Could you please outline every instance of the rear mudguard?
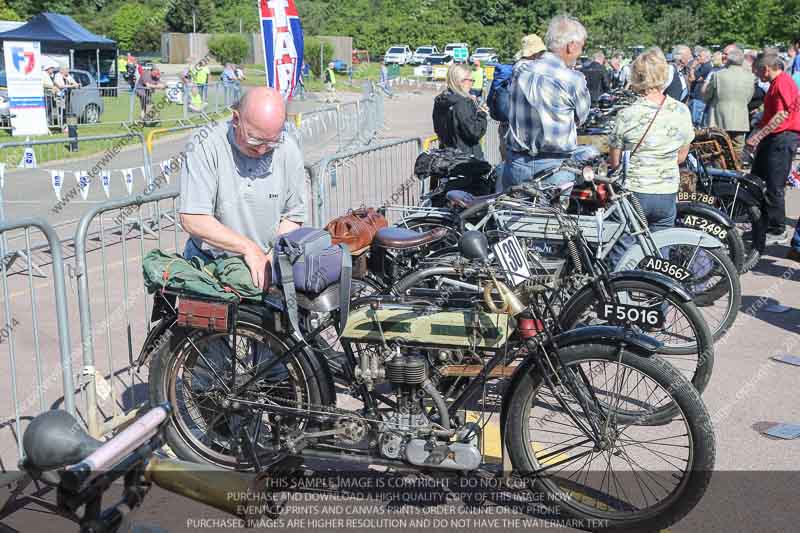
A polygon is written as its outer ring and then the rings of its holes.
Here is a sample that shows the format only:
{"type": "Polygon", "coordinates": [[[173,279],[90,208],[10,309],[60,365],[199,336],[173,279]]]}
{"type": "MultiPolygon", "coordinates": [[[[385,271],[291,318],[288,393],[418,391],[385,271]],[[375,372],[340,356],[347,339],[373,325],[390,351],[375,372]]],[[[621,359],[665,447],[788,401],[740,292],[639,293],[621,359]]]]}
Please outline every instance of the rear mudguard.
{"type": "MultiPolygon", "coordinates": [[[[659,250],[669,246],[684,244],[689,244],[693,246],[699,245],[703,248],[707,248],[714,249],[723,247],[723,244],[717,239],[701,231],[687,228],[671,228],[654,232],[652,236],[656,246],[659,250]]],[[[625,270],[635,270],[645,255],[645,253],[640,244],[637,242],[627,250],[617,265],[614,270],[617,272],[625,270]]]]}
{"type": "Polygon", "coordinates": [[[732,219],[724,212],[719,209],[709,205],[695,202],[679,202],[677,205],[677,213],[676,218],[681,218],[686,215],[696,215],[707,219],[728,230],[732,229],[734,226],[732,219]]]}
{"type": "MultiPolygon", "coordinates": [[[[633,332],[624,328],[611,326],[586,326],[558,334],[553,339],[553,345],[563,347],[584,343],[622,345],[632,348],[632,353],[644,357],[650,357],[660,349],[661,343],[653,338],[633,332]]],[[[503,397],[501,412],[501,436],[505,425],[508,405],[517,392],[521,379],[528,373],[536,370],[535,363],[538,356],[531,354],[516,369],[511,378],[511,382],[503,397]]]]}
{"type": "Polygon", "coordinates": [[[743,194],[748,195],[754,204],[761,205],[765,198],[766,187],[763,180],[759,177],[754,175],[735,171],[731,171],[709,168],[707,170],[709,174],[713,179],[710,193],[716,196],[722,196],[726,193],[730,193],[732,197],[738,183],[739,189],[737,197],[743,194]]]}
{"type": "MultiPolygon", "coordinates": [[[[613,272],[607,277],[611,283],[631,280],[642,281],[658,287],[667,293],[675,296],[683,302],[688,302],[692,300],[691,294],[678,282],[660,273],[640,270],[628,270],[630,271],[613,272]]],[[[587,292],[593,291],[594,287],[590,284],[585,284],[578,292],[574,294],[564,306],[559,316],[559,321],[564,317],[569,316],[574,305],[583,300],[587,292]]]]}

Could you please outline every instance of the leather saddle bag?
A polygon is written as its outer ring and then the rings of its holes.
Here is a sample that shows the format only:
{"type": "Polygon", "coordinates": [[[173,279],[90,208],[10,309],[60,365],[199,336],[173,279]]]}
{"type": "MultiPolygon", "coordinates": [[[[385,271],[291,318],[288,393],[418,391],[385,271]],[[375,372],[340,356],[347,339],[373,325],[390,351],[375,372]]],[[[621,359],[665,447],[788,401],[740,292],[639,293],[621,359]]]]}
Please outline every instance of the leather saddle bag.
{"type": "Polygon", "coordinates": [[[359,255],[368,250],[377,231],[388,226],[387,219],[373,208],[360,208],[340,217],[331,220],[325,228],[330,233],[333,245],[346,244],[352,255],[359,255]]]}

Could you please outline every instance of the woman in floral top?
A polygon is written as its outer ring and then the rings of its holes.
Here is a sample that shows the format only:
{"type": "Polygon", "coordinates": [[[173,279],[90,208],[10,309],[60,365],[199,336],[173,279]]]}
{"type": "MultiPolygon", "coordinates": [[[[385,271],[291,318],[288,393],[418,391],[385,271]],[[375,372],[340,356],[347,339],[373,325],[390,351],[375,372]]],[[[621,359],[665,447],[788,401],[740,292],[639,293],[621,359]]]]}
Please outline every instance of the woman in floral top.
{"type": "Polygon", "coordinates": [[[631,151],[628,165],[626,186],[637,196],[646,216],[651,231],[668,228],[674,225],[679,177],[678,165],[686,159],[694,133],[690,111],[686,105],[661,93],[668,77],[668,66],[661,49],[651,48],[637,57],[631,68],[631,89],[641,95],[634,104],[619,112],[615,126],[609,137],[609,163],[613,168],[620,164],[622,151],[631,151]]]}

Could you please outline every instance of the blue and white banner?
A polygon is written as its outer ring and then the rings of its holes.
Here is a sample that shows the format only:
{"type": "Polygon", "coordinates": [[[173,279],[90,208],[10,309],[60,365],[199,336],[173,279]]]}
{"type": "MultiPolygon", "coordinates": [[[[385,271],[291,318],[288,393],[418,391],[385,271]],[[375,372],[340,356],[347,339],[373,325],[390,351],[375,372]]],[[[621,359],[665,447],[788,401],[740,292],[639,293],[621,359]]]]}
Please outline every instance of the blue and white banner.
{"type": "Polygon", "coordinates": [[[8,41],[3,41],[9,103],[9,110],[11,117],[12,135],[42,135],[48,133],[42,74],[41,63],[40,42],[8,41]]]}
{"type": "Polygon", "coordinates": [[[259,6],[261,21],[261,30],[264,47],[266,77],[267,85],[276,89],[283,95],[285,99],[289,99],[299,81],[302,69],[304,45],[302,26],[294,0],[259,0],[259,6]]]}

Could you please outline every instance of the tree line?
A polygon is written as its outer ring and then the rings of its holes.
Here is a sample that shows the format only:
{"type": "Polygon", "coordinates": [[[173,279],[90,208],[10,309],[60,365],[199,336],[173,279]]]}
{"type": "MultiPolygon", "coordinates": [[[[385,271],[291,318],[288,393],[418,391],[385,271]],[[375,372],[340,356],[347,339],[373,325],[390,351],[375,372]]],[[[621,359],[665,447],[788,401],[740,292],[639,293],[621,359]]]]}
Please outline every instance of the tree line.
{"type": "MultiPolygon", "coordinates": [[[[471,45],[495,47],[503,54],[510,55],[516,51],[523,35],[534,32],[544,36],[547,22],[555,13],[567,12],[579,18],[589,30],[589,48],[600,47],[610,50],[624,50],[632,46],[658,45],[667,48],[677,43],[719,45],[736,42],[749,47],[785,44],[800,34],[800,0],[448,0],[296,0],[306,35],[348,35],[353,37],[355,47],[369,50],[372,55],[379,56],[392,44],[423,45],[465,41],[471,45]]],[[[198,32],[256,32],[260,30],[257,0],[92,0],[0,0],[0,18],[7,20],[26,20],[43,11],[68,14],[90,30],[117,40],[122,50],[159,51],[161,32],[190,32],[195,27],[198,32]]]]}

